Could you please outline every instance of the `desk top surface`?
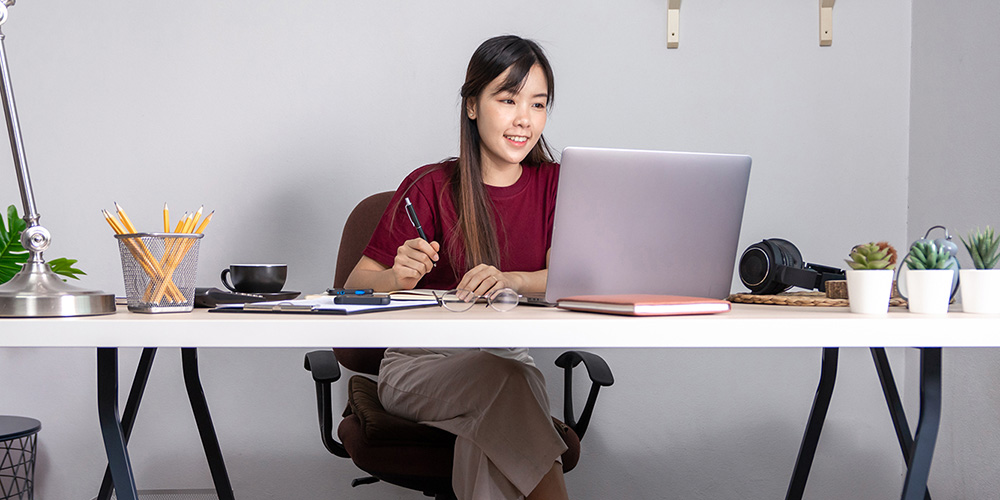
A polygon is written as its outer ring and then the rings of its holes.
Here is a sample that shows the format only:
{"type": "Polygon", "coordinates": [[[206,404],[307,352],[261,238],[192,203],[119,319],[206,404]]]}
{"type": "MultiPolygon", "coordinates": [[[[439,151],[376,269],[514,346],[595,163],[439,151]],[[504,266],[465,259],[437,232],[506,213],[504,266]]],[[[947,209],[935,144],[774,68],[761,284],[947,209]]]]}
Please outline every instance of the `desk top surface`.
{"type": "Polygon", "coordinates": [[[210,313],[200,308],[191,313],[149,314],[129,313],[122,307],[113,315],[66,318],[0,319],[0,347],[439,347],[577,347],[581,348],[632,347],[1000,347],[1000,315],[978,315],[956,312],[945,315],[918,315],[896,307],[881,317],[852,314],[845,308],[832,308],[734,304],[732,312],[714,315],[637,318],[522,306],[504,314],[485,308],[456,314],[436,307],[345,316],[308,314],[210,313]]]}

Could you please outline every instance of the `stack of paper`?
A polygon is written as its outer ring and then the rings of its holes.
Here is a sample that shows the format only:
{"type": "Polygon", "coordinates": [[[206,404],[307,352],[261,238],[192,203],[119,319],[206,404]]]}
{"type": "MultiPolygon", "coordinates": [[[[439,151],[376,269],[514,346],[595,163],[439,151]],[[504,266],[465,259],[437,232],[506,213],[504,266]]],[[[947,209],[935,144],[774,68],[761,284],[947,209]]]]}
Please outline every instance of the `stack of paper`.
{"type": "Polygon", "coordinates": [[[432,306],[438,305],[437,300],[391,300],[389,304],[381,305],[336,304],[333,296],[320,296],[315,298],[295,300],[259,302],[242,304],[229,304],[221,305],[210,311],[217,312],[260,312],[283,313],[314,313],[337,314],[350,314],[432,306]]]}

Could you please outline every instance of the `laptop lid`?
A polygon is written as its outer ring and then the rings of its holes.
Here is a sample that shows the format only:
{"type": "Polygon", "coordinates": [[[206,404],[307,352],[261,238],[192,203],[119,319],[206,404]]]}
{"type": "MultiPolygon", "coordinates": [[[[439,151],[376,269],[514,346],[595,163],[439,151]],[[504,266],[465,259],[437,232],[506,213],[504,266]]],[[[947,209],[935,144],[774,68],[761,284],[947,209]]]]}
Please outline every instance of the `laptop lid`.
{"type": "Polygon", "coordinates": [[[752,158],[745,155],[735,155],[568,147],[562,155],[545,300],[551,303],[561,298],[575,295],[645,293],[724,298],[730,294],[752,158]]]}

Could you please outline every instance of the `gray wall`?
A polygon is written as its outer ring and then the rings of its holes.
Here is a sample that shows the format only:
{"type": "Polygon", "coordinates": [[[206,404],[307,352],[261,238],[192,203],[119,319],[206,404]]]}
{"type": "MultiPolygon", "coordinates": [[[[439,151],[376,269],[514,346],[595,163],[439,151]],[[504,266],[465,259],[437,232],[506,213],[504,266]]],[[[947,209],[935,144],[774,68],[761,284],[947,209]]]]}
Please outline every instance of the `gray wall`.
{"type": "MultiPolygon", "coordinates": [[[[925,0],[913,1],[913,37],[908,237],[912,240],[921,237],[929,227],[939,224],[948,226],[952,234],[965,235],[975,227],[1000,226],[1000,175],[996,166],[1000,152],[1000,120],[1000,99],[996,99],[1000,83],[1000,44],[995,28],[1000,21],[1000,4],[986,0],[962,1],[961,7],[925,0]]],[[[1000,487],[996,458],[1000,449],[1000,431],[996,424],[1000,415],[1000,354],[995,350],[965,349],[944,351],[944,392],[942,430],[930,480],[935,499],[940,491],[950,495],[943,498],[995,498],[1000,487]]],[[[963,248],[960,252],[962,267],[971,267],[971,260],[963,248]]]]}
{"type": "MultiPolygon", "coordinates": [[[[950,148],[965,135],[918,130],[936,125],[916,101],[923,91],[932,103],[949,97],[933,79],[960,46],[955,34],[971,37],[969,51],[986,58],[994,37],[958,26],[993,6],[948,13],[957,24],[924,53],[914,31],[944,8],[903,0],[837,3],[833,47],[818,47],[818,6],[812,2],[684,2],[680,50],[665,49],[666,2],[549,1],[533,3],[529,11],[482,2],[275,2],[222,0],[175,5],[149,1],[21,2],[13,8],[4,32],[40,213],[55,239],[47,257],[77,257],[88,274],[83,286],[122,293],[120,262],[100,210],[121,202],[140,228],[156,228],[164,200],[178,213],[203,205],[217,212],[201,250],[200,282],[212,286],[221,267],[236,261],[282,261],[290,264],[289,288],[313,293],[329,285],[342,222],[355,202],[371,192],[394,188],[409,170],[456,153],[458,90],[468,57],[481,40],[507,31],[538,39],[555,65],[557,96],[546,135],[554,146],[583,145],[749,153],[755,160],[740,247],[775,235],[793,240],[809,261],[836,265],[853,244],[878,238],[904,244],[920,221],[909,194],[940,183],[929,177],[940,162],[919,171],[916,146],[950,148]],[[911,42],[914,60],[911,104],[911,42]]],[[[574,498],[776,498],[785,490],[818,375],[819,350],[605,350],[619,383],[602,396],[580,468],[567,479],[574,498]]],[[[415,498],[386,484],[350,491],[349,479],[359,474],[349,463],[328,455],[318,442],[310,381],[301,368],[302,350],[202,350],[203,379],[239,498],[415,498]]],[[[104,464],[94,406],[94,353],[86,349],[0,349],[0,413],[31,415],[43,420],[37,480],[40,499],[92,499],[104,464]]],[[[840,378],[806,498],[890,498],[898,494],[903,468],[867,351],[848,348],[842,355],[840,378]]],[[[141,489],[206,487],[211,484],[182,389],[176,352],[161,351],[132,440],[133,462],[141,489]]],[[[1000,445],[987,443],[973,461],[955,452],[976,415],[959,427],[946,420],[934,471],[934,498],[961,498],[994,485],[977,472],[1000,445]],[[969,477],[940,479],[945,462],[969,477]]],[[[912,396],[915,379],[914,357],[893,351],[897,377],[912,396]]],[[[535,352],[549,379],[554,408],[561,402],[553,349],[535,352]]],[[[983,99],[970,101],[984,124],[995,101],[981,81],[983,99]]],[[[0,175],[0,200],[18,201],[12,175],[0,175]]],[[[953,76],[956,88],[981,76],[969,67],[953,76]]],[[[123,352],[123,368],[133,367],[139,351],[123,352]]],[[[955,387],[966,400],[977,393],[955,387]]]]}

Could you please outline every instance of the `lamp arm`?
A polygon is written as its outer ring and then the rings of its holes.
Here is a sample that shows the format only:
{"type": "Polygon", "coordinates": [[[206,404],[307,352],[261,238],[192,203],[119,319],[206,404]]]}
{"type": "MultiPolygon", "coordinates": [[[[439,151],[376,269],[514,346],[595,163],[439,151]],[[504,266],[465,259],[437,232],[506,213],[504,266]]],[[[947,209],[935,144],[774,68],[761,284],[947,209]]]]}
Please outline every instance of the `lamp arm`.
{"type": "MultiPolygon", "coordinates": [[[[41,259],[38,255],[47,248],[51,237],[46,229],[39,227],[39,215],[37,211],[28,169],[10,77],[4,41],[5,36],[0,29],[0,91],[3,95],[2,101],[15,169],[21,194],[24,216],[28,229],[23,232],[21,238],[22,246],[31,252],[34,259],[41,259]]],[[[14,4],[14,0],[3,0],[0,4],[0,28],[8,16],[7,8],[14,4]]]]}
{"type": "MultiPolygon", "coordinates": [[[[0,89],[13,158],[18,180],[27,227],[21,234],[20,240],[29,255],[21,270],[6,283],[0,284],[0,317],[78,316],[111,314],[116,311],[114,295],[78,288],[64,283],[43,259],[42,252],[48,248],[51,238],[50,232],[40,225],[27,166],[10,78],[4,43],[5,36],[0,29],[0,89]]],[[[8,7],[14,4],[15,0],[0,0],[0,28],[8,18],[8,7]]]]}

